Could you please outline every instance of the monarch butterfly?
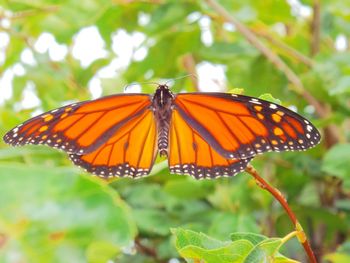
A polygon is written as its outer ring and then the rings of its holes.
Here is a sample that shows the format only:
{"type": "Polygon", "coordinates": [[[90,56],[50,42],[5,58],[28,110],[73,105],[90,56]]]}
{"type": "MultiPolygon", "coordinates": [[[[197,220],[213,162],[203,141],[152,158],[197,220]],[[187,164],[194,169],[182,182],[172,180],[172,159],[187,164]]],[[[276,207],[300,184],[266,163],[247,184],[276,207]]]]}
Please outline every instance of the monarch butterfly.
{"type": "Polygon", "coordinates": [[[185,93],[173,94],[166,85],[159,85],[153,96],[146,94],[117,94],[90,101],[79,102],[44,113],[25,122],[12,129],[4,137],[5,142],[14,146],[29,144],[44,144],[66,151],[73,163],[85,169],[86,171],[104,178],[129,176],[136,178],[149,174],[155,161],[157,154],[167,157],[171,173],[188,174],[197,179],[225,176],[232,176],[245,169],[249,161],[258,154],[269,151],[305,150],[317,144],[320,140],[320,134],[310,122],[294,112],[282,106],[260,99],[241,95],[224,93],[185,93]]]}

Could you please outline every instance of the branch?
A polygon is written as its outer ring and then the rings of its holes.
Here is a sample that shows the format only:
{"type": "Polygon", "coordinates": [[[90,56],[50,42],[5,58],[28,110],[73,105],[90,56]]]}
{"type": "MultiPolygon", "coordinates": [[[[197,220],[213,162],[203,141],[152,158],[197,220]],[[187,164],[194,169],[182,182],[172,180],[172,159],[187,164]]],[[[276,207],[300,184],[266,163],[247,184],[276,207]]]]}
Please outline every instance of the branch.
{"type": "Polygon", "coordinates": [[[138,237],[137,237],[134,242],[135,242],[135,246],[136,250],[143,254],[153,258],[156,259],[157,259],[157,255],[156,251],[152,248],[146,247],[148,246],[143,245],[141,239],[138,237]]]}
{"type": "MultiPolygon", "coordinates": [[[[216,0],[205,0],[209,6],[210,6],[226,21],[234,25],[238,32],[239,32],[256,48],[279,70],[283,73],[291,84],[294,91],[304,97],[307,102],[314,107],[316,112],[320,118],[327,118],[329,115],[329,110],[323,105],[310,93],[306,90],[303,84],[300,79],[288,65],[276,54],[264,45],[252,31],[234,17],[228,13],[226,9],[216,2],[216,0]]],[[[328,138],[329,135],[333,144],[339,141],[338,133],[336,127],[330,126],[325,129],[328,138]]],[[[331,145],[327,145],[328,147],[331,145]]]]}
{"type": "Polygon", "coordinates": [[[52,5],[50,6],[45,6],[41,7],[39,6],[35,6],[35,8],[16,12],[10,17],[8,18],[12,20],[20,19],[32,16],[36,16],[40,13],[53,13],[58,11],[60,7],[59,5],[52,5]]]}
{"type": "Polygon", "coordinates": [[[193,86],[194,87],[196,91],[199,91],[199,85],[198,80],[196,76],[196,63],[194,58],[192,54],[187,54],[183,56],[182,61],[183,66],[187,72],[188,72],[192,82],[193,86]]]}
{"type": "Polygon", "coordinates": [[[249,164],[248,165],[245,171],[255,178],[256,181],[258,186],[267,191],[271,193],[276,200],[280,203],[288,215],[294,226],[298,234],[297,236],[299,241],[302,245],[303,246],[305,251],[308,256],[311,263],[317,263],[313,250],[312,250],[306,235],[297,219],[295,215],[289,206],[286,200],[279,190],[273,187],[264,180],[258,173],[254,168],[254,167],[249,164]]]}
{"type": "Polygon", "coordinates": [[[314,0],[313,3],[313,17],[311,23],[311,47],[310,54],[312,57],[316,55],[319,51],[320,47],[320,25],[321,21],[320,14],[320,0],[314,0]]]}
{"type": "Polygon", "coordinates": [[[6,234],[5,233],[1,233],[0,231],[0,249],[3,248],[8,240],[8,238],[6,234]]]}
{"type": "Polygon", "coordinates": [[[292,57],[303,63],[310,68],[313,67],[314,62],[308,57],[303,54],[297,50],[288,45],[281,41],[275,38],[270,34],[268,32],[259,30],[252,28],[251,29],[255,34],[260,36],[264,38],[274,45],[283,50],[287,53],[292,57]]]}

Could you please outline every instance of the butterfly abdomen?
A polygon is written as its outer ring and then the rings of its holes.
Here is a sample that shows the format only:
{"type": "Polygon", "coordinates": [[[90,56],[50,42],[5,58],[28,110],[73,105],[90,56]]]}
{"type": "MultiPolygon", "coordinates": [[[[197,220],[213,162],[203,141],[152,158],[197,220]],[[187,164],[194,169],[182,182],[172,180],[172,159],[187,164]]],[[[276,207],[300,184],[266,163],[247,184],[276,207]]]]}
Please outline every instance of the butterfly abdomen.
{"type": "Polygon", "coordinates": [[[158,147],[160,156],[168,156],[168,141],[169,127],[169,123],[164,121],[161,129],[159,129],[158,138],[158,147]]]}

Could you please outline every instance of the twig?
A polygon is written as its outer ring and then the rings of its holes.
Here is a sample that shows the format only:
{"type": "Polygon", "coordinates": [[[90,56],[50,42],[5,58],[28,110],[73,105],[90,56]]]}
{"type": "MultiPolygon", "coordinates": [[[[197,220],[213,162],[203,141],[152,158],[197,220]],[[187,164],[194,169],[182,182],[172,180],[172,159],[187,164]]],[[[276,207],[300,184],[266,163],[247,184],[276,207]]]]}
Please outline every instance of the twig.
{"type": "Polygon", "coordinates": [[[251,28],[251,29],[255,34],[260,36],[264,38],[270,42],[270,43],[283,50],[291,56],[303,63],[309,67],[313,67],[314,62],[308,57],[303,54],[297,50],[288,45],[281,41],[275,38],[270,34],[268,32],[259,30],[257,29],[251,28]]]}
{"type": "Polygon", "coordinates": [[[274,197],[282,206],[288,215],[292,222],[295,228],[298,233],[298,239],[304,248],[304,249],[308,256],[311,263],[317,263],[313,250],[312,250],[306,235],[301,226],[295,215],[289,206],[286,200],[280,192],[265,181],[251,165],[248,165],[245,171],[255,178],[256,181],[258,186],[267,191],[271,193],[274,197]]]}
{"type": "Polygon", "coordinates": [[[22,11],[15,12],[9,19],[13,20],[25,18],[38,15],[39,13],[43,13],[56,12],[58,11],[60,7],[57,5],[53,5],[51,6],[42,6],[44,7],[37,6],[36,5],[34,9],[29,9],[22,11]]]}
{"type": "MultiPolygon", "coordinates": [[[[320,0],[313,0],[313,17],[311,23],[311,41],[310,54],[311,56],[315,56],[319,52],[321,39],[320,38],[321,16],[320,14],[321,6],[320,0]]],[[[339,139],[338,130],[336,126],[334,125],[328,125],[325,129],[325,144],[327,148],[331,148],[334,144],[338,143],[339,139]]],[[[323,115],[319,114],[320,116],[321,117],[326,118],[330,113],[330,109],[326,107],[323,107],[324,111],[323,115]]],[[[334,44],[331,40],[331,50],[334,46],[334,44]]],[[[318,113],[320,112],[315,108],[318,113]]],[[[327,43],[327,38],[326,41],[327,43]]]]}
{"type": "Polygon", "coordinates": [[[151,257],[155,259],[157,259],[157,255],[156,251],[152,248],[146,247],[148,246],[143,245],[139,237],[137,237],[134,242],[135,242],[135,248],[141,253],[151,257]]]}
{"type": "Polygon", "coordinates": [[[182,61],[183,65],[186,70],[190,75],[191,80],[194,88],[195,88],[196,91],[199,91],[199,87],[198,80],[196,77],[196,63],[194,58],[192,54],[187,54],[183,57],[182,61]]]}
{"type": "Polygon", "coordinates": [[[311,23],[311,47],[310,54],[312,57],[316,55],[319,51],[320,47],[320,25],[321,21],[320,14],[320,0],[314,0],[313,3],[313,17],[311,23]]]}
{"type": "Polygon", "coordinates": [[[0,249],[5,246],[6,242],[7,242],[8,238],[5,233],[1,233],[0,231],[0,249]]]}

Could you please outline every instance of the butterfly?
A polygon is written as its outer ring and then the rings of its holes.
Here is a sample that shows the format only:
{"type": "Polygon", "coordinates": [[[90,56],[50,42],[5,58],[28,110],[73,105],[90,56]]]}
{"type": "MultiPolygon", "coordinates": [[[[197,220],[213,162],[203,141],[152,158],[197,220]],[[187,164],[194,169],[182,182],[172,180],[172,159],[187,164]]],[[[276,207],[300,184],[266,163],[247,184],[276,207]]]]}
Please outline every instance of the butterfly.
{"type": "Polygon", "coordinates": [[[43,144],[66,151],[74,164],[83,168],[88,172],[104,178],[129,176],[135,178],[144,176],[150,173],[158,154],[167,157],[170,171],[177,174],[188,174],[197,179],[232,176],[244,170],[253,157],[263,152],[305,150],[319,143],[320,135],[317,129],[307,120],[293,111],[271,102],[248,96],[226,93],[172,93],[167,85],[159,85],[153,95],[145,94],[118,94],[68,105],[39,115],[10,130],[4,137],[4,141],[13,146],[29,144],[43,144]]]}

